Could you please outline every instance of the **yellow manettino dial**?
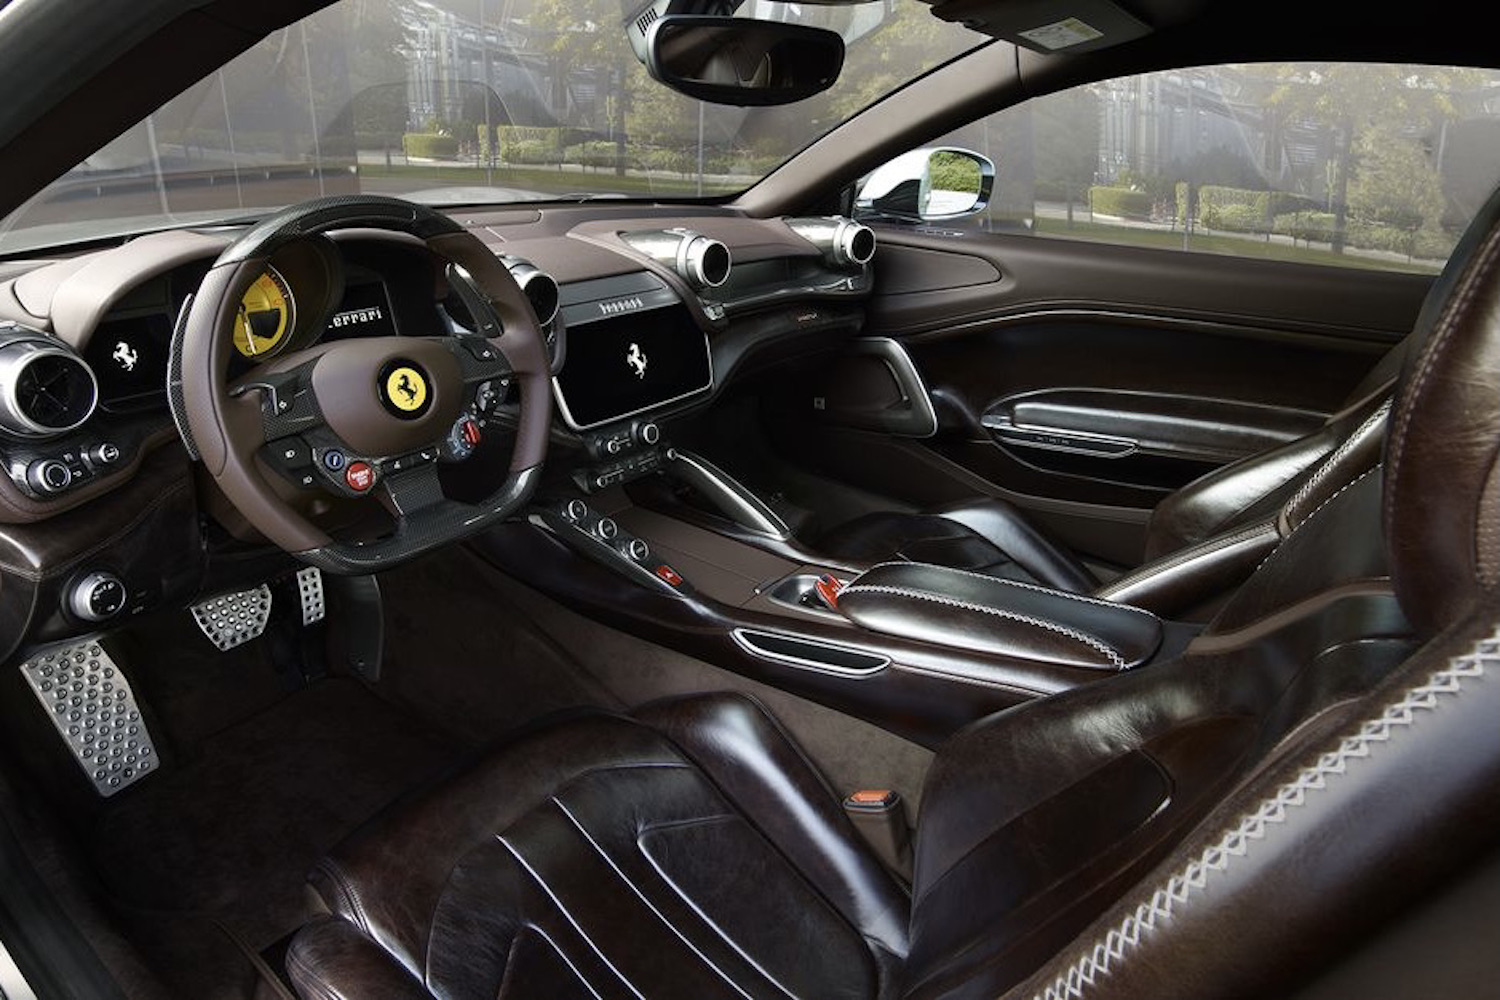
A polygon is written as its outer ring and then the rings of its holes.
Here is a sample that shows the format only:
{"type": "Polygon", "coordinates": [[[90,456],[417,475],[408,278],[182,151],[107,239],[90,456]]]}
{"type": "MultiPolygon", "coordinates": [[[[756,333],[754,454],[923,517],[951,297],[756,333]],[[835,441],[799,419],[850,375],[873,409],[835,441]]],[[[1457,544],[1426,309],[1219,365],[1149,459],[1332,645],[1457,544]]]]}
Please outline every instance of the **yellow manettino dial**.
{"type": "Polygon", "coordinates": [[[286,343],[294,322],[294,301],[286,282],[276,270],[270,267],[251,285],[242,298],[234,326],[233,339],[235,348],[244,357],[258,360],[274,355],[286,343]]]}
{"type": "Polygon", "coordinates": [[[404,412],[413,413],[422,410],[426,403],[428,394],[428,387],[425,379],[421,373],[409,366],[402,366],[394,369],[386,376],[385,394],[391,405],[404,412]]]}

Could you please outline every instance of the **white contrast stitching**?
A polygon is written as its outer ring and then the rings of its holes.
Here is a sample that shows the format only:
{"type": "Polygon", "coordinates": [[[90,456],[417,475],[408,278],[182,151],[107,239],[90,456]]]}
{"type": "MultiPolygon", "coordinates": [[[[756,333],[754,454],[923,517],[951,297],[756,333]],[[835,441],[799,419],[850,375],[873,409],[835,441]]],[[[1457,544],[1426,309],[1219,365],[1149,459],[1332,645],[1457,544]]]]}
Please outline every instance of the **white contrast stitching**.
{"type": "Polygon", "coordinates": [[[1257,574],[1264,565],[1281,550],[1287,540],[1309,524],[1333,501],[1371,475],[1381,471],[1382,465],[1378,464],[1348,483],[1332,494],[1319,504],[1305,519],[1298,523],[1266,557],[1261,562],[1256,569],[1257,574]]]}
{"type": "Polygon", "coordinates": [[[1128,664],[1120,653],[1100,640],[1057,623],[980,604],[969,602],[910,588],[879,585],[852,584],[846,587],[839,593],[840,601],[852,592],[881,593],[927,601],[961,609],[987,614],[1040,628],[1075,640],[1102,654],[1118,669],[1125,670],[1128,664]]]}
{"type": "Polygon", "coordinates": [[[1154,621],[1156,616],[1145,610],[1131,606],[1045,586],[1007,579],[979,572],[934,564],[911,561],[888,561],[876,565],[865,573],[869,573],[884,567],[906,567],[915,566],[940,570],[990,582],[1045,594],[1058,595],[1065,598],[1112,609],[1134,612],[1154,621]]]}
{"type": "MultiPolygon", "coordinates": [[[[1420,363],[1413,377],[1408,382],[1388,445],[1388,462],[1393,483],[1399,476],[1401,463],[1404,458],[1407,433],[1418,400],[1426,388],[1427,380],[1438,359],[1447,350],[1447,340],[1457,327],[1460,316],[1465,313],[1476,295],[1500,246],[1500,234],[1492,227],[1475,257],[1463,270],[1453,292],[1438,318],[1438,328],[1429,337],[1428,343],[1420,355],[1420,363]]],[[[1383,504],[1385,519],[1388,523],[1392,516],[1394,490],[1387,490],[1383,504]]]]}
{"type": "Polygon", "coordinates": [[[1316,487],[1332,473],[1341,460],[1363,440],[1376,423],[1384,421],[1390,412],[1392,401],[1388,398],[1372,413],[1361,424],[1334,452],[1294,494],[1286,503],[1283,508],[1288,514],[1303,503],[1316,487]]]}
{"type": "Polygon", "coordinates": [[[1174,908],[1205,888],[1210,872],[1225,872],[1236,859],[1247,857],[1254,841],[1264,840],[1272,827],[1285,823],[1291,810],[1306,804],[1310,792],[1325,790],[1331,781],[1347,773],[1351,761],[1370,757],[1376,745],[1389,743],[1396,731],[1414,726],[1419,711],[1437,711],[1440,696],[1461,694],[1463,679],[1483,676],[1488,663],[1500,660],[1500,628],[1487,638],[1479,640],[1468,653],[1451,659],[1448,666],[1431,674],[1425,682],[1410,689],[1373,718],[1364,721],[1334,749],[1324,753],[1282,785],[1215,842],[1164,883],[1113,928],[1080,955],[1069,968],[1034,996],[1034,1000],[1081,1000],[1086,990],[1108,976],[1130,951],[1140,947],[1144,935],[1172,918],[1174,908]]]}
{"type": "MultiPolygon", "coordinates": [[[[1273,521],[1263,520],[1229,534],[1194,545],[1162,560],[1147,564],[1102,586],[1097,594],[1117,593],[1157,576],[1262,535],[1277,536],[1273,521]]],[[[1116,607],[1135,607],[1127,604],[1112,603],[1116,607]]]]}

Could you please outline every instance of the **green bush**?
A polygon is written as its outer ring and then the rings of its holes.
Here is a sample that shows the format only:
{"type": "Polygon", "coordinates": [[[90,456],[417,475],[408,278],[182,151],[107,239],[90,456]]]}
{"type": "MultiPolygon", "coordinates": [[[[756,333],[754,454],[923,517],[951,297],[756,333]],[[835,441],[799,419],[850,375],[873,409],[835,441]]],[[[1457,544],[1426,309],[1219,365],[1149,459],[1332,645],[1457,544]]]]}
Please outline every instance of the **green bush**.
{"type": "Polygon", "coordinates": [[[532,140],[513,140],[501,145],[501,160],[506,163],[518,165],[554,165],[562,162],[562,153],[549,143],[532,140]]]}
{"type": "Polygon", "coordinates": [[[565,138],[563,129],[550,127],[514,126],[497,126],[495,130],[499,149],[499,158],[504,162],[516,164],[556,164],[562,162],[565,138]]]}
{"type": "Polygon", "coordinates": [[[639,160],[642,166],[648,169],[674,172],[686,176],[696,170],[696,154],[692,151],[659,147],[652,147],[639,154],[639,160]]]}
{"type": "Polygon", "coordinates": [[[1247,233],[1263,233],[1268,229],[1263,208],[1245,204],[1228,204],[1226,205],[1209,205],[1203,208],[1201,219],[1202,224],[1209,228],[1223,231],[1247,233]]]}
{"type": "Polygon", "coordinates": [[[1355,248],[1395,253],[1415,258],[1441,260],[1450,255],[1457,240],[1442,231],[1434,228],[1404,228],[1355,220],[1350,220],[1345,237],[1347,245],[1355,248]]]}
{"type": "Polygon", "coordinates": [[[431,133],[405,133],[402,139],[403,152],[410,157],[433,158],[451,158],[458,153],[458,141],[455,137],[431,133]]]}
{"type": "Polygon", "coordinates": [[[576,163],[586,167],[615,167],[620,152],[615,142],[600,140],[593,140],[574,145],[568,148],[563,156],[565,162],[576,163]]]}
{"type": "Polygon", "coordinates": [[[1448,260],[1457,244],[1457,237],[1440,229],[1425,228],[1417,232],[1413,245],[1413,257],[1425,260],[1448,260]]]}
{"type": "MultiPolygon", "coordinates": [[[[1287,192],[1228,187],[1220,185],[1203,185],[1198,189],[1196,211],[1198,219],[1205,227],[1229,231],[1263,233],[1267,231],[1268,221],[1288,213],[1304,212],[1313,208],[1315,204],[1309,199],[1287,192]]],[[[1179,217],[1183,214],[1186,184],[1177,185],[1179,217]]]]}
{"type": "Polygon", "coordinates": [[[1332,213],[1312,211],[1298,211],[1276,215],[1272,232],[1306,242],[1331,242],[1336,228],[1336,216],[1332,213]]]}
{"type": "Polygon", "coordinates": [[[1152,208],[1151,196],[1145,192],[1116,187],[1094,186],[1089,189],[1089,209],[1096,214],[1138,219],[1149,219],[1152,208]]]}
{"type": "Polygon", "coordinates": [[[1198,191],[1198,216],[1201,223],[1208,228],[1236,231],[1255,231],[1252,227],[1259,228],[1254,220],[1266,220],[1269,200],[1269,192],[1204,184],[1198,191]]]}

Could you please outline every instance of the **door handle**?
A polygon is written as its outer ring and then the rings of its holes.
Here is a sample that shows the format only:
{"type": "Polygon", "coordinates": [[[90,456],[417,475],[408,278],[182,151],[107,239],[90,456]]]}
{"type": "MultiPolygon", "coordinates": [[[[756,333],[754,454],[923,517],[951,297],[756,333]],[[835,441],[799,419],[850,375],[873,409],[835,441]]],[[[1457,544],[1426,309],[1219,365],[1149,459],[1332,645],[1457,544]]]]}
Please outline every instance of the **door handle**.
{"type": "Polygon", "coordinates": [[[1098,458],[1121,458],[1136,453],[1140,443],[1133,439],[1073,430],[1056,429],[1029,425],[1017,426],[1007,415],[989,414],[982,418],[981,423],[1000,444],[1085,455],[1098,458]]]}

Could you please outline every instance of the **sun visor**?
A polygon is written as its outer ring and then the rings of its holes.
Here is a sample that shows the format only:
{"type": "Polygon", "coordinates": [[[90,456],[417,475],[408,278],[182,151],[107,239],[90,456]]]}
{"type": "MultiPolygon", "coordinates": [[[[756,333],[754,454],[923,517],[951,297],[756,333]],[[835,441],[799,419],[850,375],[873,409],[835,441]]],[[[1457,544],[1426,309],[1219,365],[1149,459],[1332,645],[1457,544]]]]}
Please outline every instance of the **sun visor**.
{"type": "Polygon", "coordinates": [[[932,4],[933,13],[940,18],[1044,54],[1059,52],[1078,53],[1117,45],[1147,35],[1151,28],[1110,0],[936,0],[923,0],[932,4]]]}

